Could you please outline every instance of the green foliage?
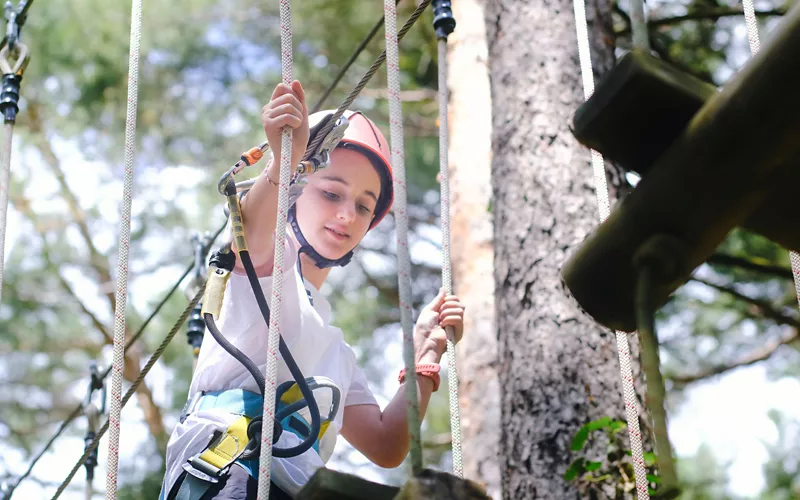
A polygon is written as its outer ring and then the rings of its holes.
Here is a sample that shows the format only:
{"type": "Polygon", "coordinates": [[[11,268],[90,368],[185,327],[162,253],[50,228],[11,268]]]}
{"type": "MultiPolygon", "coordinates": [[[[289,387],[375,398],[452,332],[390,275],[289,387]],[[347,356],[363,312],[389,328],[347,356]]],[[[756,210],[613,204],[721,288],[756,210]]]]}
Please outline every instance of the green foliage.
{"type": "MultiPolygon", "coordinates": [[[[572,451],[577,455],[564,473],[564,480],[573,481],[583,497],[592,498],[602,497],[602,491],[613,491],[611,498],[625,498],[625,495],[634,494],[636,486],[633,466],[630,457],[631,453],[626,444],[627,437],[626,433],[627,425],[624,421],[616,420],[607,416],[585,424],[575,433],[571,446],[572,451]],[[581,454],[589,441],[596,441],[605,444],[605,453],[603,457],[581,454]]],[[[648,479],[652,491],[656,491],[659,479],[655,472],[655,456],[649,452],[644,454],[648,470],[648,479]]]]}

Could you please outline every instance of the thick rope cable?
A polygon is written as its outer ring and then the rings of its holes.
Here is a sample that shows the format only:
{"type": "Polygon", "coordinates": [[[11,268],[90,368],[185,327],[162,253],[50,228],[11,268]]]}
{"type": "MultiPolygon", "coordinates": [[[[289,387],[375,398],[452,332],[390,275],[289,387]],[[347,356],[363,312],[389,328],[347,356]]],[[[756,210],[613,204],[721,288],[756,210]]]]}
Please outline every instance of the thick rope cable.
{"type": "MultiPolygon", "coordinates": [[[[351,66],[384,24],[384,17],[382,16],[354,51],[350,57],[345,63],[310,111],[312,114],[320,110],[327,99],[351,66]]],[[[395,5],[399,4],[400,0],[395,0],[395,5]]]]}
{"type": "MultiPolygon", "coordinates": [[[[372,77],[378,70],[386,59],[387,54],[385,49],[380,56],[376,59],[334,114],[332,118],[321,130],[310,144],[307,150],[307,154],[316,150],[338,120],[354,101],[372,77]]],[[[418,6],[400,30],[396,35],[398,42],[402,39],[426,9],[432,0],[423,0],[418,6]]]]}
{"type": "MultiPolygon", "coordinates": [[[[49,449],[55,441],[66,429],[69,424],[82,413],[82,404],[78,404],[76,407],[60,425],[58,429],[37,455],[33,458],[26,471],[17,480],[11,491],[30,475],[34,467],[49,449]]],[[[182,281],[194,270],[195,264],[192,262],[173,286],[164,296],[148,317],[142,324],[134,335],[126,342],[125,351],[139,339],[151,322],[179,287],[182,281]]],[[[227,223],[220,228],[210,240],[208,246],[205,251],[206,254],[208,249],[227,225],[227,223]]],[[[110,366],[100,375],[99,380],[102,381],[110,374],[112,367],[110,366]]],[[[179,319],[178,324],[172,328],[178,328],[182,325],[183,321],[179,319]]]]}
{"type": "MultiPolygon", "coordinates": [[[[149,372],[166,349],[174,337],[180,330],[182,326],[195,306],[201,299],[205,290],[205,283],[189,303],[178,320],[159,346],[150,357],[138,376],[131,385],[126,393],[121,399],[120,408],[125,406],[137,390],[149,372]]],[[[82,466],[91,453],[96,449],[101,438],[110,427],[110,417],[99,430],[91,443],[85,449],[84,454],[80,457],[71,471],[62,483],[52,498],[54,500],[58,498],[67,487],[72,479],[82,466]]]]}
{"type": "Polygon", "coordinates": [[[0,174],[0,297],[2,294],[2,289],[4,273],[4,260],[5,256],[4,252],[9,191],[11,155],[12,142],[14,127],[14,122],[7,122],[4,128],[4,137],[2,153],[2,171],[0,174]]]}
{"type": "MultiPolygon", "coordinates": [[[[282,308],[281,304],[287,217],[289,206],[289,185],[292,172],[292,129],[288,126],[283,129],[280,164],[280,178],[278,190],[278,211],[276,221],[271,303],[264,399],[262,418],[266,424],[262,426],[257,499],[267,500],[270,494],[272,449],[275,407],[276,384],[282,308]]],[[[282,57],[282,76],[284,84],[291,85],[293,80],[292,31],[290,0],[280,0],[281,49],[282,57]]]]}
{"type": "MultiPolygon", "coordinates": [[[[755,13],[753,0],[743,0],[743,8],[750,50],[753,56],[759,52],[760,48],[760,38],[758,28],[757,19],[755,13]]],[[[800,254],[792,249],[789,253],[793,277],[798,304],[800,304],[800,254]]]]}
{"type": "MultiPolygon", "coordinates": [[[[439,117],[440,123],[439,132],[440,169],[441,215],[442,245],[442,281],[445,292],[448,296],[453,294],[450,247],[451,243],[450,226],[449,161],[448,157],[449,139],[447,67],[447,39],[438,39],[438,57],[439,73],[438,77],[439,95],[439,117]]],[[[456,476],[463,477],[462,451],[458,379],[453,328],[448,326],[447,331],[448,381],[452,454],[453,460],[453,471],[456,476]]]]}
{"type": "Polygon", "coordinates": [[[400,74],[396,8],[393,0],[384,0],[386,55],[388,83],[388,95],[390,115],[390,137],[395,199],[394,203],[397,239],[397,259],[404,361],[406,370],[406,389],[408,401],[408,422],[412,468],[413,474],[417,476],[422,470],[422,454],[419,411],[411,303],[410,255],[408,245],[408,229],[407,198],[402,113],[400,94],[400,74]]]}
{"type": "Polygon", "coordinates": [[[128,99],[126,123],[124,190],[120,221],[120,233],[118,245],[119,252],[117,277],[113,369],[110,394],[111,398],[109,419],[110,427],[106,481],[106,500],[115,500],[117,495],[118,464],[119,456],[120,416],[121,411],[120,398],[123,378],[126,310],[128,281],[128,263],[130,244],[130,229],[136,137],[136,119],[138,95],[138,78],[142,17],[142,0],[132,0],[128,87],[128,99]]]}
{"type": "MultiPolygon", "coordinates": [[[[616,339],[628,429],[638,497],[639,500],[649,500],[649,493],[646,466],[643,455],[643,449],[636,395],[633,378],[632,363],[628,338],[626,332],[616,331],[616,339]]],[[[584,0],[574,0],[574,5],[580,65],[585,99],[589,99],[594,91],[594,83],[584,0]]],[[[600,222],[604,221],[610,214],[609,195],[603,157],[599,152],[591,149],[591,155],[600,222]]]]}

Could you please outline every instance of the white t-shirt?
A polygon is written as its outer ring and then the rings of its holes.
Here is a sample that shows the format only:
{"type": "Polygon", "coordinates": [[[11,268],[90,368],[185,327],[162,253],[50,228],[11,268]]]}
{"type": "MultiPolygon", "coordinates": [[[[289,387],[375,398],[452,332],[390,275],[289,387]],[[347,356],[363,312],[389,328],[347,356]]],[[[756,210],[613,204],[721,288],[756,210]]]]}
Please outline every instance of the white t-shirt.
{"type": "MultiPolygon", "coordinates": [[[[285,459],[273,458],[271,479],[288,494],[295,494],[305,483],[331,457],[342,422],[344,406],[377,403],[367,384],[365,376],[356,364],[356,357],[351,347],[344,341],[342,331],[329,323],[332,308],[324,296],[309,283],[303,283],[296,266],[297,252],[296,243],[287,235],[282,292],[281,332],[285,342],[305,377],[322,376],[331,379],[341,390],[341,403],[338,411],[319,444],[319,455],[313,448],[299,456],[285,459]],[[306,289],[310,291],[313,301],[311,306],[306,289]]],[[[233,272],[227,284],[221,314],[217,324],[221,333],[265,373],[268,341],[268,328],[261,315],[247,276],[233,272]]],[[[167,446],[165,488],[168,492],[181,473],[187,460],[204,449],[215,431],[223,431],[238,417],[218,409],[193,412],[173,430],[167,446]]],[[[202,344],[189,392],[189,398],[199,391],[216,391],[238,388],[258,393],[259,389],[250,373],[207,332],[202,344]]],[[[277,385],[294,379],[279,354],[277,385]]],[[[290,432],[283,432],[276,446],[285,447],[297,445],[302,440],[290,432]]],[[[269,303],[272,290],[272,276],[258,279],[269,303]]]]}

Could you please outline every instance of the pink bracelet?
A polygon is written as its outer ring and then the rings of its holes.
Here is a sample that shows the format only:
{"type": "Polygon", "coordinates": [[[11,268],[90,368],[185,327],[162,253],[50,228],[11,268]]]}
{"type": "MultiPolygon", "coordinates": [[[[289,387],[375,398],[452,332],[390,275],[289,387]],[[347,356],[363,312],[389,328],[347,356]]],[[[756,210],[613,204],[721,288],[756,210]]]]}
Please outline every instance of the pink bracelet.
{"type": "MultiPolygon", "coordinates": [[[[433,391],[434,393],[438,390],[440,383],[440,377],[439,373],[441,368],[439,364],[432,364],[417,364],[415,368],[415,373],[421,376],[427,377],[432,379],[434,384],[433,391]]],[[[404,367],[400,372],[398,379],[399,384],[405,381],[406,370],[404,367]]]]}

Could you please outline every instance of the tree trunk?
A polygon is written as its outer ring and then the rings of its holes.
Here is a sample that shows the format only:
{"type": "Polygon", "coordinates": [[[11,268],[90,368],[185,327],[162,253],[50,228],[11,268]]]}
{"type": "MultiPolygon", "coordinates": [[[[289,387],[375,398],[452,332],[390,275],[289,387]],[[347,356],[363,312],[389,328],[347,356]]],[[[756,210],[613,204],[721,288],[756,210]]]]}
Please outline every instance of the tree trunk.
{"type": "MultiPolygon", "coordinates": [[[[493,149],[492,182],[494,199],[495,285],[500,364],[501,426],[500,456],[505,463],[501,466],[504,498],[578,499],[590,496],[563,478],[575,455],[569,450],[574,434],[587,422],[606,416],[625,420],[614,334],[602,328],[580,312],[561,284],[559,270],[565,259],[599,221],[588,150],[579,145],[568,130],[572,115],[583,99],[572,1],[543,1],[493,0],[487,4],[486,15],[493,111],[493,149]]],[[[611,31],[611,1],[592,0],[586,5],[595,77],[613,65],[613,35],[611,31]]],[[[603,442],[590,440],[588,453],[602,460],[605,454],[603,442]]]]}
{"type": "Polygon", "coordinates": [[[491,109],[484,18],[483,0],[459,0],[451,5],[458,25],[448,41],[448,58],[450,102],[450,148],[451,238],[454,243],[451,250],[454,290],[466,306],[465,328],[468,333],[457,348],[460,384],[460,408],[462,424],[463,464],[465,477],[481,483],[492,498],[500,499],[499,423],[500,419],[500,391],[497,369],[497,339],[494,318],[492,223],[490,209],[491,195],[491,109]]]}

